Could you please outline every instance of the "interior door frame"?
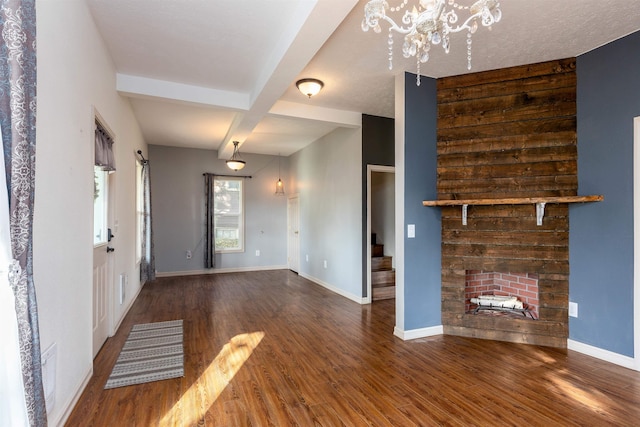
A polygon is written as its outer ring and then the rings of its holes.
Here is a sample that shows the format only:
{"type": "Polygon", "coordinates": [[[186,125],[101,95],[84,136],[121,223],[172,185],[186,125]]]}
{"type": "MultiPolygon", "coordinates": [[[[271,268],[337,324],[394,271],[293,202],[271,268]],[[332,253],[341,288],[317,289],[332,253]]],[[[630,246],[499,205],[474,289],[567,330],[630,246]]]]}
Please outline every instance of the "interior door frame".
{"type": "MultiPolygon", "coordinates": [[[[115,258],[113,253],[107,255],[106,268],[107,272],[106,276],[107,286],[106,299],[107,297],[106,310],[106,322],[107,338],[113,336],[115,332],[114,327],[114,317],[115,304],[114,300],[115,290],[115,258]]],[[[107,215],[107,226],[113,230],[116,235],[118,231],[115,225],[116,181],[114,172],[107,173],[108,187],[108,191],[107,198],[108,202],[107,215]]],[[[91,142],[93,149],[91,150],[92,156],[91,161],[92,165],[95,154],[95,142],[94,137],[97,121],[104,128],[115,141],[115,134],[94,106],[92,106],[91,123],[92,123],[91,142]]],[[[107,247],[112,246],[112,243],[107,242],[98,246],[106,251],[107,247]]],[[[92,296],[92,316],[94,316],[93,309],[93,293],[92,296]]],[[[91,171],[92,181],[94,170],[93,165],[91,171]]],[[[94,346],[93,339],[94,339],[92,330],[92,349],[94,346]]],[[[96,245],[92,245],[92,251],[96,249],[96,245]]],[[[93,292],[93,283],[92,285],[92,294],[93,292]]],[[[116,148],[114,145],[114,153],[116,148]]],[[[91,210],[93,213],[93,205],[91,210]]]]}
{"type": "Polygon", "coordinates": [[[634,118],[633,155],[633,188],[634,232],[634,258],[633,289],[634,323],[634,348],[633,367],[636,371],[640,371],[640,116],[634,118]]]}
{"type": "MultiPolygon", "coordinates": [[[[367,220],[366,243],[366,270],[367,296],[363,300],[363,304],[370,304],[372,301],[372,291],[371,268],[371,217],[372,205],[371,186],[372,172],[393,173],[395,177],[395,166],[388,166],[367,164],[367,168],[367,215],[366,222],[367,220]]],[[[394,205],[395,203],[395,191],[394,193],[394,205]]]]}
{"type": "Polygon", "coordinates": [[[300,266],[300,236],[299,232],[300,224],[300,205],[299,201],[300,201],[298,193],[294,193],[287,196],[287,268],[299,274],[300,266]],[[296,256],[297,260],[297,270],[291,269],[291,258],[292,250],[290,230],[292,221],[290,217],[290,211],[289,207],[291,202],[293,199],[297,199],[297,206],[296,213],[297,217],[295,222],[296,222],[298,228],[297,247],[297,252],[296,256]]]}

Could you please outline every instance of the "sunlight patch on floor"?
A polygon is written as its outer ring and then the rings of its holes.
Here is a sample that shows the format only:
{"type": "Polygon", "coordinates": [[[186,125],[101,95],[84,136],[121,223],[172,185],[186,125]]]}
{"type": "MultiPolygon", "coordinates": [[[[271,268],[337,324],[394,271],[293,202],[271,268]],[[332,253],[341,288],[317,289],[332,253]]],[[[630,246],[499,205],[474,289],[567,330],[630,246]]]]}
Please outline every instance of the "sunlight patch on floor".
{"type": "Polygon", "coordinates": [[[162,418],[161,425],[183,425],[188,426],[197,425],[199,420],[203,418],[209,408],[216,400],[243,365],[248,359],[264,337],[264,332],[254,332],[234,336],[225,346],[202,374],[166,414],[162,418]]]}
{"type": "Polygon", "coordinates": [[[556,362],[556,359],[545,352],[534,348],[528,351],[533,354],[540,360],[545,364],[551,364],[556,362]]]}
{"type": "Polygon", "coordinates": [[[571,383],[569,380],[562,378],[558,375],[551,375],[549,379],[553,383],[560,394],[567,396],[573,399],[577,402],[601,414],[606,414],[617,409],[615,402],[598,390],[581,388],[580,386],[571,383]]]}

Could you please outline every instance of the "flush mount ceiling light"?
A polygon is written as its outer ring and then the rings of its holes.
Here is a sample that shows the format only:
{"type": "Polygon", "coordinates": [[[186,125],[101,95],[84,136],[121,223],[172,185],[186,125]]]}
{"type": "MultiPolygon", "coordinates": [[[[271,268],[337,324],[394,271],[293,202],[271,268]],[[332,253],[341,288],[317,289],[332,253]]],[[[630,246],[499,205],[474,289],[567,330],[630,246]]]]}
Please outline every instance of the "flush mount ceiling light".
{"type": "Polygon", "coordinates": [[[302,93],[310,98],[318,93],[323,88],[324,84],[323,82],[317,79],[310,78],[306,78],[297,81],[296,84],[297,87],[302,93]]]}
{"type": "Polygon", "coordinates": [[[246,162],[241,159],[239,152],[238,146],[239,142],[237,141],[233,141],[234,148],[232,156],[229,160],[226,161],[227,166],[232,170],[237,171],[245,167],[246,162]]]}
{"type": "Polygon", "coordinates": [[[450,45],[449,35],[467,30],[467,69],[471,70],[471,56],[472,36],[478,28],[478,21],[485,27],[490,27],[501,20],[502,15],[499,0],[477,0],[470,6],[464,6],[455,0],[418,0],[418,7],[414,5],[411,11],[406,9],[401,19],[402,27],[386,14],[387,10],[391,12],[399,12],[407,6],[408,0],[403,0],[399,6],[392,7],[384,0],[371,0],[364,6],[365,16],[362,22],[362,31],[368,31],[370,27],[377,33],[381,33],[380,20],[384,20],[389,24],[388,47],[389,69],[392,70],[393,50],[393,31],[400,33],[405,35],[402,51],[405,58],[416,57],[417,67],[417,85],[420,86],[420,64],[428,61],[431,45],[441,44],[447,54],[449,53],[450,45]],[[470,14],[463,22],[459,23],[459,19],[456,9],[459,13],[470,14]]]}

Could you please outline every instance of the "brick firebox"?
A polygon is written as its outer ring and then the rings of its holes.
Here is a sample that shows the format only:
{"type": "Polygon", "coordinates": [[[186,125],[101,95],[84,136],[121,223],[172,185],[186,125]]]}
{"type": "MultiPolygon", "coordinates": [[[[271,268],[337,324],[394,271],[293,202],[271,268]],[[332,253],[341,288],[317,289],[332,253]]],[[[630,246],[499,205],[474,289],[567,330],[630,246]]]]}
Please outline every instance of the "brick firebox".
{"type": "Polygon", "coordinates": [[[466,272],[465,287],[465,308],[467,313],[475,310],[477,306],[471,303],[470,299],[483,295],[515,296],[524,303],[526,308],[533,314],[533,319],[538,317],[539,298],[538,295],[538,274],[532,273],[496,272],[492,272],[477,270],[469,270],[466,272]]]}

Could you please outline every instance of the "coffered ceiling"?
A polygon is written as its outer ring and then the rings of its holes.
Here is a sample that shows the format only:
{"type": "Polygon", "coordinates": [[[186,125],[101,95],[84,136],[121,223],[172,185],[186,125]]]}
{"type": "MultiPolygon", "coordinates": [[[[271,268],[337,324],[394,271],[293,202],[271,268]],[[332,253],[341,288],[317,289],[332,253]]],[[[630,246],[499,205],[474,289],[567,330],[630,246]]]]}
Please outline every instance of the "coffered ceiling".
{"type": "MultiPolygon", "coordinates": [[[[215,149],[222,158],[231,156],[233,139],[241,142],[241,152],[289,155],[337,128],[359,126],[361,113],[389,117],[394,115],[394,75],[403,71],[415,72],[415,59],[405,60],[399,51],[401,37],[397,36],[393,71],[388,70],[387,33],[362,32],[364,0],[86,0],[117,69],[117,90],[129,98],[146,140],[149,144],[215,149]],[[296,89],[295,81],[308,77],[318,78],[325,83],[323,91],[309,100],[296,89]]],[[[634,0],[501,0],[502,21],[490,30],[481,27],[473,38],[473,72],[575,56],[582,54],[640,29],[639,4],[634,0]]],[[[438,78],[466,73],[466,36],[462,33],[452,37],[451,52],[447,55],[437,46],[433,48],[430,61],[421,67],[421,75],[438,78]]],[[[387,0],[392,6],[401,0],[387,0]]],[[[462,4],[473,0],[456,0],[462,4]]]]}

